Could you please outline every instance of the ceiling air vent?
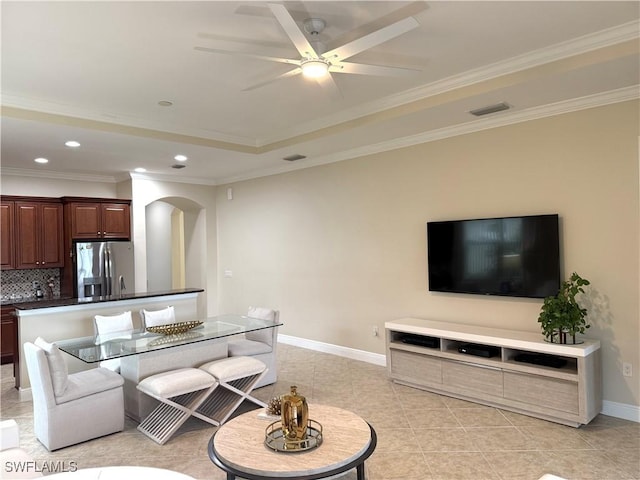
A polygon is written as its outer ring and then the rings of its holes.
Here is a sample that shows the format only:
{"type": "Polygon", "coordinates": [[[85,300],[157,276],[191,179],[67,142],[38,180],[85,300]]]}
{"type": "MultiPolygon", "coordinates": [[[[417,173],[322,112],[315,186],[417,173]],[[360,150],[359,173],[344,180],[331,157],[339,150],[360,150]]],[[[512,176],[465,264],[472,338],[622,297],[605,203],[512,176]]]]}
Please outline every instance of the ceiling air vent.
{"type": "Polygon", "coordinates": [[[475,116],[481,116],[502,111],[507,110],[512,107],[506,103],[502,102],[500,103],[484,107],[478,109],[472,110],[468,112],[475,116]]]}
{"type": "Polygon", "coordinates": [[[282,158],[284,159],[282,160],[289,161],[295,161],[300,160],[306,158],[306,156],[299,154],[293,154],[282,158]]]}
{"type": "Polygon", "coordinates": [[[177,169],[181,169],[186,167],[186,165],[182,164],[173,164],[171,168],[177,169]]]}

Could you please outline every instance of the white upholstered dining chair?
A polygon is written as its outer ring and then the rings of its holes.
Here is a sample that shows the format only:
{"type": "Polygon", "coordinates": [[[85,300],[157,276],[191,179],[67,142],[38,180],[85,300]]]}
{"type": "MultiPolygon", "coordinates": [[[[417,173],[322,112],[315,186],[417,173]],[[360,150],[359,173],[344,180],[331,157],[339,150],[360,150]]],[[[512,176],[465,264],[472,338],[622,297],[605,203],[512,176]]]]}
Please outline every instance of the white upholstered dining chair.
{"type": "MultiPolygon", "coordinates": [[[[100,343],[110,340],[128,338],[130,337],[134,329],[132,318],[131,311],[126,311],[120,314],[107,316],[97,315],[94,316],[94,332],[99,338],[100,343]]],[[[115,372],[120,372],[120,359],[111,359],[100,362],[101,367],[110,369],[115,372]]],[[[101,348],[107,349],[107,345],[101,348]]]]}
{"type": "MultiPolygon", "coordinates": [[[[274,327],[255,331],[248,332],[239,338],[234,338],[228,341],[228,354],[230,357],[239,356],[250,356],[263,362],[267,367],[267,372],[253,388],[257,388],[277,382],[277,360],[276,356],[278,327],[274,327]]],[[[277,324],[279,317],[279,311],[267,308],[259,307],[249,307],[247,316],[253,318],[257,318],[265,320],[270,320],[277,324]]]]}
{"type": "Polygon", "coordinates": [[[50,451],[58,449],[124,430],[124,417],[123,378],[116,373],[105,368],[98,368],[69,374],[62,353],[54,343],[48,343],[39,337],[33,343],[28,342],[23,345],[33,400],[33,410],[34,432],[39,441],[50,451]]]}
{"type": "Polygon", "coordinates": [[[162,309],[152,311],[144,309],[140,309],[140,315],[142,320],[143,328],[166,325],[176,323],[174,306],[170,305],[162,309]]]}

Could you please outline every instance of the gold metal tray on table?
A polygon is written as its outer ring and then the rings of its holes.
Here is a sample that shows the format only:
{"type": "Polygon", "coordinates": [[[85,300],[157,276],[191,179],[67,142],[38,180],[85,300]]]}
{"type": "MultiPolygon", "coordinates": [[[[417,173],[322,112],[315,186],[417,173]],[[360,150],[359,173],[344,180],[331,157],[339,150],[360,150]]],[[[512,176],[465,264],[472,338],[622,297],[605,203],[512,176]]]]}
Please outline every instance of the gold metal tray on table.
{"type": "Polygon", "coordinates": [[[185,322],[181,322],[170,324],[147,327],[146,330],[149,332],[166,335],[172,335],[186,332],[190,330],[203,324],[203,321],[189,321],[185,322]]]}
{"type": "Polygon", "coordinates": [[[323,440],[322,431],[322,424],[309,418],[307,428],[307,437],[302,440],[285,440],[283,432],[281,420],[271,423],[265,430],[265,446],[278,452],[300,452],[310,450],[321,445],[323,440]]]}

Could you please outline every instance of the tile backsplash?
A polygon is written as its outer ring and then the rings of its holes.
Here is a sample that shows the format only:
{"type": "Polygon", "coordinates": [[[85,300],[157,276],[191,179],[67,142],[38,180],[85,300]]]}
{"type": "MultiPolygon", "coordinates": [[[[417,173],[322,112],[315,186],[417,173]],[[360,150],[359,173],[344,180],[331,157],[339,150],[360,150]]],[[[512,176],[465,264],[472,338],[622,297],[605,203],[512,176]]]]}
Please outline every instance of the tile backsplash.
{"type": "Polygon", "coordinates": [[[32,282],[37,281],[41,285],[44,296],[46,297],[50,295],[56,296],[60,296],[60,269],[56,268],[48,269],[28,269],[2,270],[0,273],[0,289],[2,301],[13,300],[31,300],[36,298],[36,291],[32,282]],[[51,291],[49,291],[48,284],[52,284],[51,291]]]}

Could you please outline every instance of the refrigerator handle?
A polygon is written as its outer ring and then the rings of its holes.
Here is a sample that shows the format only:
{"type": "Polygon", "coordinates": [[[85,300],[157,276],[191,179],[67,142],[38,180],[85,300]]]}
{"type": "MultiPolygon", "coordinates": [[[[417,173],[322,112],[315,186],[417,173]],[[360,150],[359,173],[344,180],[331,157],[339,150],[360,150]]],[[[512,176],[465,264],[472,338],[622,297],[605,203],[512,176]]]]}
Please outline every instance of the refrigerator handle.
{"type": "Polygon", "coordinates": [[[105,263],[104,267],[105,275],[105,290],[106,290],[105,294],[109,296],[113,294],[112,289],[112,264],[110,248],[108,246],[105,250],[105,263]]]}

